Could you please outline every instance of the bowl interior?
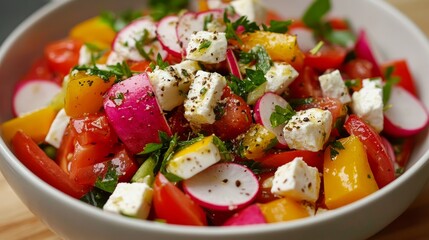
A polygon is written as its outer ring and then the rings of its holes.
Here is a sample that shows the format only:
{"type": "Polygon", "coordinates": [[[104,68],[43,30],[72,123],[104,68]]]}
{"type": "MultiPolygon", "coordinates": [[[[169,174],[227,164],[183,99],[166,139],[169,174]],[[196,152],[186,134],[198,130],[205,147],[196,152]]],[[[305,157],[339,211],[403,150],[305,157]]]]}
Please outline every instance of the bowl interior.
{"type": "MultiPolygon", "coordinates": [[[[196,228],[169,226],[107,214],[86,204],[71,199],[42,182],[19,163],[2,140],[0,140],[0,148],[1,156],[0,167],[7,180],[28,207],[61,236],[69,238],[88,236],[112,238],[125,233],[131,238],[141,236],[142,232],[150,239],[169,239],[173,236],[177,239],[187,239],[194,237],[204,239],[217,239],[222,236],[226,239],[233,239],[239,236],[245,236],[249,239],[257,239],[262,236],[283,240],[284,233],[288,233],[291,239],[319,234],[336,238],[355,232],[355,237],[367,237],[379,230],[402,212],[411,202],[420,190],[426,179],[423,172],[428,169],[429,147],[428,130],[420,134],[407,171],[391,185],[362,200],[323,216],[286,223],[264,226],[222,229],[196,228]],[[382,204],[404,187],[409,187],[409,194],[396,204],[382,204]],[[352,216],[356,219],[356,226],[350,224],[335,234],[323,233],[344,222],[352,216]],[[67,211],[68,214],[52,214],[50,204],[58,204],[54,209],[67,211]],[[380,212],[389,212],[383,217],[376,218],[370,210],[378,208],[380,212]],[[93,227],[93,230],[82,230],[80,234],[74,230],[83,224],[93,227]],[[379,222],[364,224],[358,220],[372,217],[379,222]],[[105,229],[105,234],[96,234],[101,229],[105,229]],[[38,203],[34,198],[47,203],[38,203]],[[309,226],[314,230],[309,232],[309,226]],[[68,224],[61,222],[66,220],[68,224]]],[[[97,14],[104,10],[113,10],[120,11],[132,8],[142,8],[146,1],[84,0],[54,2],[34,14],[16,29],[4,43],[0,51],[0,123],[12,118],[11,102],[14,85],[34,60],[42,55],[44,45],[51,41],[63,38],[74,24],[97,14]]],[[[429,68],[425,67],[429,59],[429,45],[425,36],[407,19],[397,11],[382,1],[363,0],[359,1],[347,0],[332,0],[333,6],[332,15],[347,17],[356,29],[365,28],[373,43],[384,60],[404,58],[408,61],[420,92],[420,96],[425,105],[429,107],[429,94],[424,94],[424,90],[429,88],[429,82],[424,80],[429,74],[429,68]]],[[[298,17],[312,0],[297,0],[291,1],[265,0],[266,4],[286,17],[298,17]]]]}

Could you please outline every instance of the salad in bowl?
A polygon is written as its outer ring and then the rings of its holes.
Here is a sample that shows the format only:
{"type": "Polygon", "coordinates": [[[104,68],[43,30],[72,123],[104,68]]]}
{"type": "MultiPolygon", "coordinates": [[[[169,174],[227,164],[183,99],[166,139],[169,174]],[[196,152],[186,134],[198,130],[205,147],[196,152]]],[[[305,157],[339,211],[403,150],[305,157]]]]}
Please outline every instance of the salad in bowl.
{"type": "Polygon", "coordinates": [[[382,61],[365,28],[357,29],[346,18],[330,15],[331,4],[330,0],[316,0],[310,3],[302,15],[288,18],[277,13],[257,1],[235,0],[231,1],[199,1],[195,10],[181,10],[188,2],[169,8],[154,0],[149,10],[134,9],[120,13],[106,12],[75,25],[67,37],[48,43],[39,58],[16,85],[12,101],[14,117],[1,124],[2,138],[22,164],[45,182],[64,193],[112,214],[175,225],[231,227],[245,225],[262,225],[318,216],[354,203],[392,184],[406,169],[418,134],[426,130],[429,121],[427,109],[419,99],[412,72],[405,57],[382,61]]]}

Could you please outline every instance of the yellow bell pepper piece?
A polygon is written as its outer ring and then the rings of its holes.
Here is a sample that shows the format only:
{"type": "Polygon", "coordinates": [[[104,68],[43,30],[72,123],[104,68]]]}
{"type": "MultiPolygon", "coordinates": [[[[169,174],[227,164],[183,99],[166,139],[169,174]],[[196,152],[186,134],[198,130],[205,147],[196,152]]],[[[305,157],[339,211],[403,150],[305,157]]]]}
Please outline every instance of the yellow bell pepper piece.
{"type": "Polygon", "coordinates": [[[114,39],[116,34],[114,30],[106,23],[102,21],[101,17],[96,17],[89,19],[78,24],[71,29],[69,36],[72,38],[78,39],[86,43],[91,43],[96,45],[102,48],[110,46],[114,39]]]}
{"type": "Polygon", "coordinates": [[[288,221],[308,217],[309,213],[307,209],[300,203],[288,198],[280,198],[282,199],[275,200],[264,204],[260,204],[260,208],[268,224],[269,223],[281,222],[288,221]]]}
{"type": "Polygon", "coordinates": [[[261,31],[257,31],[252,33],[246,34],[241,37],[243,44],[239,47],[245,51],[250,51],[254,47],[258,45],[263,46],[273,61],[283,61],[291,64],[294,68],[301,69],[303,64],[304,59],[304,55],[300,49],[298,45],[297,36],[294,35],[277,33],[261,31]]]}
{"type": "Polygon", "coordinates": [[[334,154],[331,154],[332,145],[325,150],[324,157],[324,167],[323,172],[325,199],[326,206],[330,209],[338,208],[358,200],[378,190],[378,187],[369,164],[364,146],[356,136],[352,136],[338,140],[345,149],[334,148],[334,154]],[[339,154],[335,154],[336,150],[339,154]]]}
{"type": "Polygon", "coordinates": [[[10,120],[6,122],[1,125],[1,129],[4,141],[8,144],[10,142],[15,133],[21,130],[34,140],[34,141],[38,143],[43,142],[58,111],[51,107],[47,107],[24,115],[10,120]]]}
{"type": "Polygon", "coordinates": [[[250,128],[245,134],[243,139],[241,143],[242,149],[241,153],[245,158],[250,159],[257,159],[263,157],[268,149],[273,146],[277,139],[275,134],[268,130],[260,124],[253,124],[250,128]]]}
{"type": "Polygon", "coordinates": [[[68,116],[73,117],[80,117],[88,113],[95,113],[99,111],[102,107],[103,103],[103,96],[112,85],[113,85],[114,81],[113,79],[106,81],[101,78],[97,76],[91,76],[80,72],[76,74],[71,76],[66,88],[66,91],[64,103],[64,108],[68,116]]]}

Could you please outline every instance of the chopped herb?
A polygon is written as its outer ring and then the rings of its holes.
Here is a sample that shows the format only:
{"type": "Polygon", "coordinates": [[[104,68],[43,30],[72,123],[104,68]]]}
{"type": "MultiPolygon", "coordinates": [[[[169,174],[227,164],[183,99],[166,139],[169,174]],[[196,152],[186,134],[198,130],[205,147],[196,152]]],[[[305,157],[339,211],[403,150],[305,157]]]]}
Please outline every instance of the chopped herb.
{"type": "Polygon", "coordinates": [[[109,11],[105,11],[100,14],[100,17],[102,21],[106,23],[116,32],[118,32],[131,22],[136,19],[141,17],[142,16],[142,12],[141,11],[131,10],[127,10],[118,15],[114,13],[109,11]]]}
{"type": "Polygon", "coordinates": [[[296,113],[289,104],[288,106],[287,104],[286,108],[284,108],[278,105],[275,106],[275,110],[270,116],[270,122],[272,126],[272,127],[276,127],[285,123],[292,119],[292,118],[296,113]]]}
{"type": "Polygon", "coordinates": [[[254,90],[259,86],[264,83],[266,82],[265,74],[260,70],[256,70],[246,69],[246,76],[247,77],[242,80],[238,78],[233,75],[230,76],[230,80],[228,80],[228,84],[232,91],[236,94],[240,96],[244,99],[247,99],[247,95],[254,90]]]}
{"type": "Polygon", "coordinates": [[[228,11],[224,11],[224,17],[223,19],[226,25],[226,31],[225,29],[227,39],[237,40],[239,43],[243,43],[239,37],[236,32],[239,26],[242,26],[244,30],[242,33],[249,33],[254,32],[261,29],[260,28],[255,22],[253,22],[249,21],[247,17],[248,16],[242,16],[237,20],[235,22],[231,22],[231,21],[228,16],[228,11]]]}
{"type": "Polygon", "coordinates": [[[339,153],[340,150],[344,150],[345,149],[341,142],[339,141],[335,141],[330,144],[330,152],[331,160],[335,158],[339,153]]]}
{"type": "Polygon", "coordinates": [[[210,47],[212,42],[206,39],[203,39],[198,49],[199,50],[205,49],[209,47],[210,47]]]}
{"type": "Polygon", "coordinates": [[[219,101],[221,102],[218,102],[214,109],[215,116],[215,120],[220,120],[223,116],[225,114],[225,110],[226,104],[224,101],[219,101]]]}
{"type": "Polygon", "coordinates": [[[344,82],[347,88],[352,88],[359,87],[360,85],[360,81],[356,79],[348,79],[350,80],[345,80],[344,82]]]}
{"type": "Polygon", "coordinates": [[[214,135],[213,136],[213,142],[214,144],[218,149],[220,153],[222,159],[228,161],[232,160],[232,157],[229,150],[228,149],[226,145],[221,139],[214,135]]]}
{"type": "Polygon", "coordinates": [[[203,87],[200,91],[200,94],[203,95],[208,91],[208,89],[204,87],[204,89],[203,87]]]}
{"type": "MultiPolygon", "coordinates": [[[[155,64],[154,62],[151,62],[150,64],[150,68],[153,70],[155,70],[156,66],[158,66],[158,68],[162,70],[166,69],[169,65],[169,63],[164,61],[161,55],[158,52],[155,64]]],[[[182,72],[183,74],[183,71],[182,72]]]]}
{"type": "Polygon", "coordinates": [[[385,80],[385,82],[383,88],[383,102],[384,106],[387,106],[389,101],[392,89],[392,87],[400,81],[400,77],[394,76],[392,76],[393,73],[395,69],[394,70],[394,66],[388,66],[384,74],[385,80]]]}
{"type": "Polygon", "coordinates": [[[140,155],[152,153],[161,149],[163,145],[160,143],[150,143],[146,144],[143,151],[137,154],[140,155]]]}
{"type": "Polygon", "coordinates": [[[116,186],[118,182],[118,175],[116,171],[116,167],[112,164],[110,163],[109,162],[108,167],[106,174],[102,177],[99,176],[96,181],[95,184],[96,187],[107,192],[108,192],[112,193],[116,187],[116,186]]]}
{"type": "Polygon", "coordinates": [[[143,35],[142,39],[138,40],[135,41],[135,47],[138,51],[139,53],[145,60],[150,61],[152,60],[150,56],[150,55],[153,51],[151,48],[149,52],[146,52],[145,48],[144,48],[146,43],[145,42],[143,38],[144,37],[143,35]]]}
{"type": "Polygon", "coordinates": [[[160,20],[162,18],[170,14],[175,14],[182,10],[183,9],[187,8],[189,1],[190,0],[150,0],[149,3],[150,10],[151,14],[151,17],[156,21],[160,20]]]}
{"type": "Polygon", "coordinates": [[[95,45],[90,43],[86,43],[84,44],[89,51],[91,55],[91,64],[94,65],[96,64],[96,61],[100,59],[107,51],[107,49],[102,49],[95,45]]]}
{"type": "Polygon", "coordinates": [[[211,14],[209,15],[204,17],[204,23],[203,30],[206,31],[208,30],[208,24],[212,22],[213,20],[213,14],[211,14]]]}
{"type": "Polygon", "coordinates": [[[401,175],[405,172],[405,168],[401,167],[397,167],[399,168],[396,168],[395,173],[396,177],[400,176],[401,175]]]}
{"type": "Polygon", "coordinates": [[[309,27],[313,29],[317,29],[320,28],[320,25],[323,21],[323,17],[330,11],[331,7],[331,5],[330,0],[314,0],[312,4],[308,7],[304,14],[302,18],[303,22],[309,27]]]}
{"type": "Polygon", "coordinates": [[[262,26],[265,32],[266,31],[277,33],[285,33],[287,32],[289,27],[292,23],[292,20],[282,21],[271,20],[268,28],[264,23],[262,26]]]}
{"type": "Polygon", "coordinates": [[[83,196],[80,200],[91,205],[96,207],[101,208],[104,206],[108,199],[110,195],[111,194],[98,188],[92,188],[88,193],[83,196]]]}
{"type": "Polygon", "coordinates": [[[266,172],[267,170],[266,168],[262,167],[261,163],[253,160],[247,160],[243,161],[239,161],[235,162],[245,166],[251,170],[254,174],[260,174],[266,172]]]}
{"type": "Polygon", "coordinates": [[[291,99],[289,100],[289,104],[293,107],[291,108],[295,108],[305,105],[310,104],[314,102],[314,98],[309,97],[311,98],[307,98],[291,99]]]}
{"type": "Polygon", "coordinates": [[[194,138],[189,139],[185,141],[180,141],[178,142],[176,151],[179,151],[197,142],[202,140],[204,137],[204,135],[200,134],[198,134],[198,136],[194,138]]]}
{"type": "Polygon", "coordinates": [[[317,45],[312,49],[311,48],[310,52],[312,55],[316,55],[321,49],[323,47],[324,43],[323,41],[319,41],[317,45]]]}
{"type": "Polygon", "coordinates": [[[101,78],[106,82],[109,82],[112,77],[116,77],[116,81],[120,81],[128,78],[132,76],[132,73],[128,65],[125,61],[121,63],[117,63],[116,65],[107,65],[107,70],[104,70],[100,69],[95,65],[91,66],[85,65],[74,66],[73,70],[84,71],[89,75],[97,76],[101,78]]]}
{"type": "Polygon", "coordinates": [[[253,48],[248,52],[241,52],[239,57],[239,61],[244,64],[248,64],[255,61],[256,63],[256,69],[259,70],[263,71],[264,74],[268,72],[272,65],[273,64],[271,59],[269,55],[263,46],[256,46],[253,48]]]}

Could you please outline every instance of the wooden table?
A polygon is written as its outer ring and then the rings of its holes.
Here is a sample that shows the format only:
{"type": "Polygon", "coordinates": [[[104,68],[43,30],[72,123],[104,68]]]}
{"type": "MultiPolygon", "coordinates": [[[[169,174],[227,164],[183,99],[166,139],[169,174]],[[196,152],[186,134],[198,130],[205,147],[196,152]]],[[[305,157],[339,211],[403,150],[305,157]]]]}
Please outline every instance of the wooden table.
{"type": "MultiPolygon", "coordinates": [[[[0,196],[2,196],[2,202],[0,205],[0,239],[7,239],[11,240],[18,239],[30,239],[35,240],[60,239],[51,231],[27,209],[15,194],[4,179],[0,173],[0,196]]],[[[392,223],[380,232],[371,238],[379,240],[403,239],[429,239],[429,185],[428,183],[420,195],[409,208],[409,209],[392,223]]],[[[429,19],[427,16],[429,8],[429,0],[387,0],[408,16],[429,36],[429,19]]]]}

